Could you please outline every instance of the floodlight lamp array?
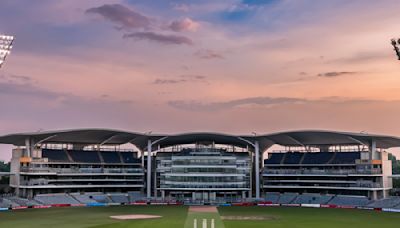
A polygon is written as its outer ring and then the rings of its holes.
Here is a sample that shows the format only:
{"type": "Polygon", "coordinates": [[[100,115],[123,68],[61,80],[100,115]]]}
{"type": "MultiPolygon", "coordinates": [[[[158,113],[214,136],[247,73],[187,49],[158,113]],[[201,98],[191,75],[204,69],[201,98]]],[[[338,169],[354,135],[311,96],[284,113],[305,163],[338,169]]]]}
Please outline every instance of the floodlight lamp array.
{"type": "Polygon", "coordinates": [[[1,35],[0,36],[0,69],[3,63],[4,65],[4,62],[6,58],[10,53],[12,48],[13,40],[14,42],[14,38],[13,36],[1,35]]]}
{"type": "Polygon", "coordinates": [[[400,59],[400,51],[399,47],[400,43],[400,39],[396,40],[397,39],[393,39],[392,38],[391,43],[395,51],[398,58],[399,61],[400,59]]]}

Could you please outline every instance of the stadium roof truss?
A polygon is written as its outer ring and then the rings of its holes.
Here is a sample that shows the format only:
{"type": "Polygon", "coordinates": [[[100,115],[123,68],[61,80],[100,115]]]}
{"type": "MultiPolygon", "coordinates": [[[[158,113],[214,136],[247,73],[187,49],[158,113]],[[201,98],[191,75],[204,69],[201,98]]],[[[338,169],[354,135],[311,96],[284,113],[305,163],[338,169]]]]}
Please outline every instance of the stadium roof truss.
{"type": "Polygon", "coordinates": [[[120,145],[130,143],[143,150],[148,146],[149,139],[154,149],[168,147],[183,144],[190,144],[198,142],[207,142],[211,143],[232,145],[245,148],[245,147],[254,148],[254,144],[258,142],[261,152],[276,144],[283,146],[318,146],[341,145],[362,145],[369,146],[373,140],[376,144],[376,147],[384,149],[395,147],[400,147],[400,138],[391,136],[344,132],[314,130],[282,132],[260,135],[233,135],[220,133],[204,132],[199,132],[179,134],[150,134],[107,129],[77,129],[73,130],[53,131],[27,133],[20,133],[0,136],[0,144],[11,144],[17,146],[26,146],[26,140],[31,140],[34,144],[57,143],[91,145],[120,145]]]}

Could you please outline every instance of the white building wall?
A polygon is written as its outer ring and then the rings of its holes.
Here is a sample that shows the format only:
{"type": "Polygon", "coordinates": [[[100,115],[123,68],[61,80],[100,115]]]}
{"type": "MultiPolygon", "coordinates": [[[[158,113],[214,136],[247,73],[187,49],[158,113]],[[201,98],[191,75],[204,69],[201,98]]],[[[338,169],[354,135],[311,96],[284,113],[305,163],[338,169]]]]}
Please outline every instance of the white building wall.
{"type": "MultiPolygon", "coordinates": [[[[392,175],[392,164],[391,160],[388,160],[388,153],[386,152],[381,152],[382,162],[382,184],[385,189],[389,189],[393,188],[392,179],[392,178],[388,177],[392,175]]],[[[386,190],[384,194],[385,199],[388,195],[388,190],[386,190]]]]}

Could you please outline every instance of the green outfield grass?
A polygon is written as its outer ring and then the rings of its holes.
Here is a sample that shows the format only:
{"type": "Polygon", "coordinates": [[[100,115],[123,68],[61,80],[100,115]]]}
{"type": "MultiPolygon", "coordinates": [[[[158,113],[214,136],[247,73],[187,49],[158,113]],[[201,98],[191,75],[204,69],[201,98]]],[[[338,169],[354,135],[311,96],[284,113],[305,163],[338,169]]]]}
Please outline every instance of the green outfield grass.
{"type": "MultiPolygon", "coordinates": [[[[177,228],[190,226],[186,221],[192,221],[193,215],[188,214],[188,207],[182,206],[112,206],[108,207],[97,207],[35,209],[22,210],[5,212],[0,212],[0,228],[34,228],[38,227],[43,228],[80,228],[85,227],[108,228],[114,227],[119,228],[133,227],[138,228],[177,228]],[[159,219],[120,221],[111,219],[109,216],[124,214],[150,214],[164,216],[159,219]]],[[[253,221],[255,220],[222,220],[225,228],[260,228],[264,227],[273,228],[278,227],[296,228],[308,227],[356,228],[360,227],[363,228],[376,227],[380,228],[391,227],[400,227],[400,214],[370,211],[345,209],[292,208],[286,207],[275,208],[263,207],[221,207],[218,209],[221,217],[242,218],[253,216],[264,217],[268,220],[253,221]]],[[[220,228],[221,220],[218,220],[218,214],[212,215],[202,214],[207,218],[216,218],[216,228],[220,228]]]]}
{"type": "Polygon", "coordinates": [[[21,210],[5,212],[0,212],[0,227],[3,228],[79,228],[87,227],[106,228],[112,227],[121,228],[133,227],[139,228],[172,228],[183,227],[187,216],[187,206],[111,206],[109,207],[86,207],[64,208],[34,209],[21,210]],[[136,220],[122,221],[109,218],[112,215],[123,215],[126,214],[144,214],[159,215],[163,216],[162,218],[142,220],[136,220]]]}
{"type": "Polygon", "coordinates": [[[224,220],[225,228],[259,228],[263,227],[274,228],[281,227],[294,228],[308,228],[312,227],[335,228],[367,228],[371,227],[378,228],[400,227],[400,213],[393,213],[351,209],[339,209],[317,208],[280,207],[219,207],[219,214],[222,216],[269,216],[274,218],[270,220],[258,221],[240,221],[224,220]]]}

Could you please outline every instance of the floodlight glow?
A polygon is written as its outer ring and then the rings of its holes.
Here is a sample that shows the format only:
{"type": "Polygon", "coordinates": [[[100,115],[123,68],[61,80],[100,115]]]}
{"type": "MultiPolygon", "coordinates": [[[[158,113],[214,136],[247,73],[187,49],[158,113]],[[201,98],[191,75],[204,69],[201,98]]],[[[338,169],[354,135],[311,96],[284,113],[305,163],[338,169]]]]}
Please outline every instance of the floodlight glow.
{"type": "Polygon", "coordinates": [[[14,37],[12,36],[0,35],[0,68],[1,68],[5,61],[6,57],[10,54],[12,48],[13,40],[14,42],[14,37]]]}

